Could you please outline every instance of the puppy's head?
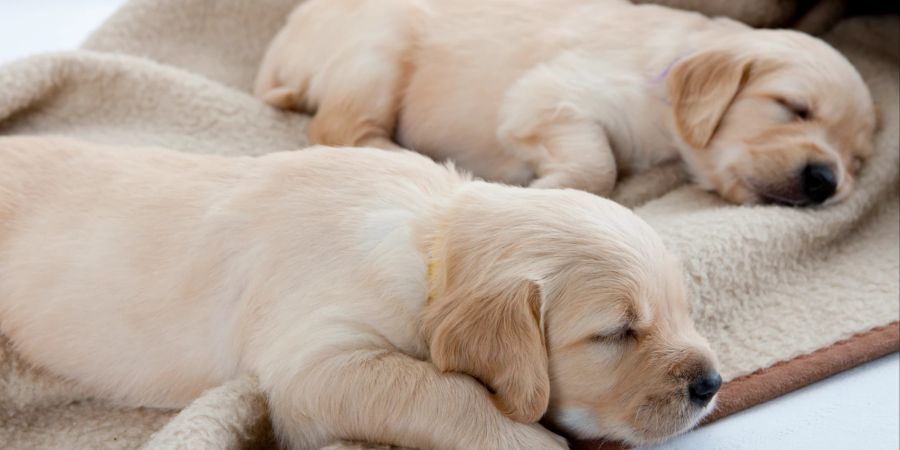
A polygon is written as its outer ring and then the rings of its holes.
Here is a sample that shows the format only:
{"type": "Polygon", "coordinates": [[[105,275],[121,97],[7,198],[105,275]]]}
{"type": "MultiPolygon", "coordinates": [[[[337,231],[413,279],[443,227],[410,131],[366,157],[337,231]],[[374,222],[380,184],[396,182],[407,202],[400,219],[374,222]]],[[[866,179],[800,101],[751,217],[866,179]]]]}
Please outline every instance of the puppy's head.
{"type": "Polygon", "coordinates": [[[433,361],[441,370],[463,372],[478,378],[492,391],[496,406],[511,418],[525,422],[536,421],[549,412],[548,419],[580,437],[608,437],[638,444],[657,441],[690,428],[711,409],[720,381],[717,362],[706,341],[693,329],[680,269],[651,228],[625,208],[602,198],[571,190],[532,190],[489,185],[460,193],[432,240],[431,295],[423,322],[433,361]]]}
{"type": "Polygon", "coordinates": [[[801,206],[835,202],[845,197],[852,189],[856,172],[872,151],[876,121],[873,102],[861,77],[845,58],[822,41],[802,33],[780,30],[754,30],[735,34],[677,62],[668,74],[667,82],[675,128],[683,143],[682,152],[692,174],[703,187],[714,190],[734,203],[776,203],[801,206]]]}

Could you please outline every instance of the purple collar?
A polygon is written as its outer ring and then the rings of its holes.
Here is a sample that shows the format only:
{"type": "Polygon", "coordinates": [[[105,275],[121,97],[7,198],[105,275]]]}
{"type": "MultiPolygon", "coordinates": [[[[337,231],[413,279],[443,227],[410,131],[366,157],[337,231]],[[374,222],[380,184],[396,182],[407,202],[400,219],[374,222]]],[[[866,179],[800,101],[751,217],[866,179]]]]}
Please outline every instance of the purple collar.
{"type": "MultiPolygon", "coordinates": [[[[673,67],[685,57],[689,53],[685,53],[673,59],[666,67],[663,71],[652,80],[652,84],[655,85],[662,84],[667,78],[673,67]]],[[[659,100],[668,105],[672,105],[667,96],[664,97],[657,97],[659,100]]]]}
{"type": "Polygon", "coordinates": [[[685,55],[681,55],[672,60],[662,72],[653,79],[653,83],[660,83],[665,81],[671,70],[685,55]]]}

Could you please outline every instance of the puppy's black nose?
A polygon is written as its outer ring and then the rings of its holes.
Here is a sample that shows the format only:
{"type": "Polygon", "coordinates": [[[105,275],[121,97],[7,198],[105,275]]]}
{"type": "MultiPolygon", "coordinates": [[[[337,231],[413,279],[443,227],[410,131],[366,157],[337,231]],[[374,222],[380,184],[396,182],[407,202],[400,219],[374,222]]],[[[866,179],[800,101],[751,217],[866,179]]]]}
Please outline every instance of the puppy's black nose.
{"type": "Polygon", "coordinates": [[[836,190],[837,182],[835,174],[828,166],[821,164],[809,164],[802,170],[801,179],[803,193],[812,204],[821,204],[829,198],[833,196],[836,190]]]}
{"type": "Polygon", "coordinates": [[[720,374],[716,372],[712,372],[697,378],[688,387],[689,397],[692,403],[701,407],[706,406],[718,391],[722,382],[720,374]]]}

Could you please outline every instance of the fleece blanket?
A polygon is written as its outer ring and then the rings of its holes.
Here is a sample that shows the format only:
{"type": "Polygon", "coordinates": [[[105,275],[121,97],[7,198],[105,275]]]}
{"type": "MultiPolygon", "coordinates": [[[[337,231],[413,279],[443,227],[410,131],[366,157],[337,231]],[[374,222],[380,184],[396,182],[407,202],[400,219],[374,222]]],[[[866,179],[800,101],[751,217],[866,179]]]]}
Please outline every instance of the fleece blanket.
{"type": "MultiPolygon", "coordinates": [[[[898,174],[900,130],[900,19],[890,16],[846,19],[826,37],[858,67],[872,91],[881,115],[876,154],[865,167],[855,192],[846,202],[826,209],[798,209],[775,206],[733,206],[686,183],[678,166],[663,167],[621,182],[614,198],[632,207],[657,230],[685,265],[697,324],[719,354],[725,381],[718,416],[732,413],[851,366],[898,349],[900,210],[898,174]]],[[[161,145],[188,152],[242,155],[284,150],[303,151],[308,116],[272,109],[250,95],[252,80],[265,47],[298,0],[130,0],[76,51],[35,56],[0,68],[0,134],[66,135],[104,143],[161,145]]],[[[253,378],[241,378],[207,392],[182,411],[124,408],[92,397],[87,391],[18,358],[8,342],[0,338],[0,449],[169,448],[211,449],[264,448],[273,444],[264,398],[257,392],[253,378]]],[[[576,447],[597,448],[598,442],[575,442],[576,447]]],[[[358,444],[336,443],[334,448],[352,448],[358,444]]]]}

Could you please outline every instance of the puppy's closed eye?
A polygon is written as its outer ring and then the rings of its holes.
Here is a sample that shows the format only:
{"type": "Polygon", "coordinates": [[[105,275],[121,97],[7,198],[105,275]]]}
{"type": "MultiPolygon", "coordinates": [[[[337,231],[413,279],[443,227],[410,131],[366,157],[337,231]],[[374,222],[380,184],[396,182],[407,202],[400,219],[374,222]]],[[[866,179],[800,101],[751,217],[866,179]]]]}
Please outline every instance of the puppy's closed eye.
{"type": "Polygon", "coordinates": [[[592,342],[611,344],[617,344],[630,342],[637,339],[637,332],[629,326],[625,326],[610,332],[604,332],[596,334],[591,337],[592,342]]]}
{"type": "Polygon", "coordinates": [[[775,101],[784,109],[788,111],[791,115],[793,120],[799,120],[803,121],[810,120],[811,116],[811,112],[809,106],[801,102],[790,100],[783,98],[777,98],[775,101]]]}

